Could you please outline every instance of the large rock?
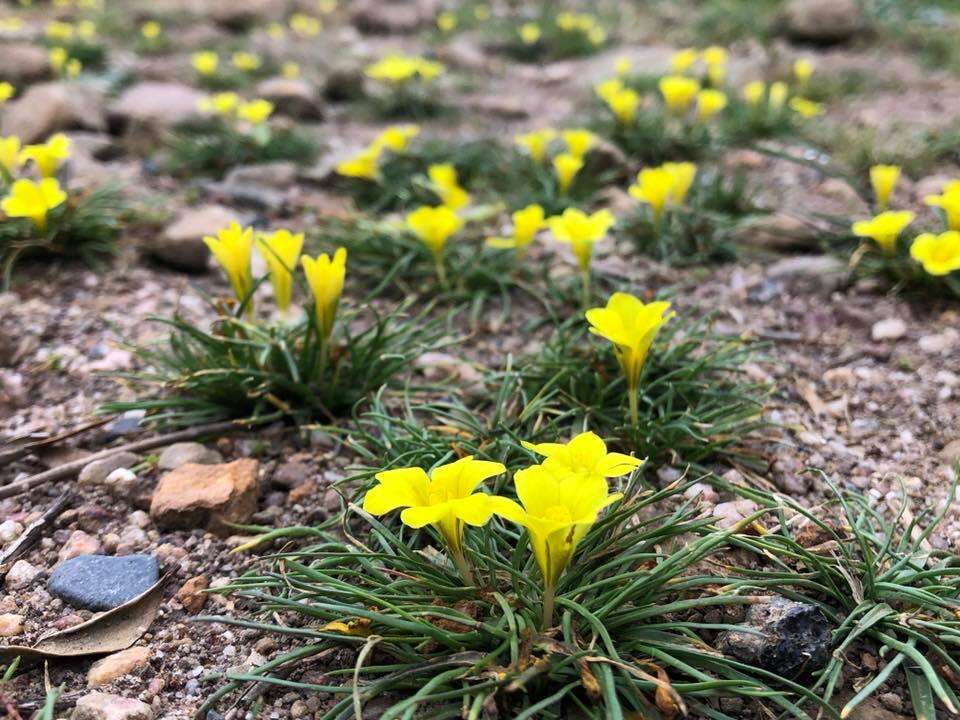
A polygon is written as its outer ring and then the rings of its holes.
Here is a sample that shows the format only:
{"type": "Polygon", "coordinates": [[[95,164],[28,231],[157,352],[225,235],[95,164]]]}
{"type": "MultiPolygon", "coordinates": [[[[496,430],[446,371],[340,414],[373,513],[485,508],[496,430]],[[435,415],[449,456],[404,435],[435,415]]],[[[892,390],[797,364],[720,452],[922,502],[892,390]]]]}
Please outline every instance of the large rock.
{"type": "Polygon", "coordinates": [[[207,465],[189,463],[163,475],[155,489],[150,508],[150,514],[159,525],[175,528],[193,528],[204,527],[217,534],[228,535],[233,532],[228,523],[246,523],[256,510],[258,463],[255,459],[241,459],[227,464],[207,465]]]}
{"type": "Polygon", "coordinates": [[[433,23],[437,13],[437,4],[431,0],[355,0],[351,5],[351,20],[357,29],[366,34],[412,34],[428,24],[433,23]]]}
{"type": "Polygon", "coordinates": [[[210,252],[201,239],[206,235],[215,235],[217,231],[227,226],[232,222],[241,220],[238,214],[226,207],[219,205],[206,205],[200,207],[186,209],[146,250],[151,256],[173,268],[188,272],[198,273],[207,271],[210,252]]]}
{"type": "Polygon", "coordinates": [[[110,107],[109,114],[112,128],[118,131],[145,130],[150,133],[159,132],[179,123],[192,119],[198,115],[198,104],[205,94],[189,86],[172,82],[143,82],[134,85],[124,91],[110,107]]]}
{"type": "Polygon", "coordinates": [[[246,29],[255,24],[260,24],[270,21],[278,21],[283,19],[287,3],[280,0],[231,0],[227,2],[220,0],[207,0],[208,10],[208,16],[217,23],[231,29],[238,30],[246,29]]]}
{"type": "Polygon", "coordinates": [[[4,613],[0,615],[0,637],[11,637],[19,635],[23,632],[23,615],[8,613],[4,613]]]}
{"type": "Polygon", "coordinates": [[[75,607],[97,610],[108,610],[123,604],[144,592],[158,580],[159,571],[156,559],[148,555],[132,555],[120,557],[100,555],[82,555],[61,563],[54,569],[47,583],[47,591],[75,607]]]}
{"type": "Polygon", "coordinates": [[[355,61],[344,60],[337,63],[329,70],[324,84],[323,95],[329,101],[340,102],[360,99],[366,95],[366,78],[361,64],[355,61]]]}
{"type": "Polygon", "coordinates": [[[118,678],[148,664],[150,655],[149,649],[142,646],[134,646],[107,656],[96,661],[88,670],[87,681],[88,687],[96,687],[108,684],[118,678]]]}
{"type": "Polygon", "coordinates": [[[278,114],[305,121],[321,121],[324,117],[323,109],[320,103],[317,90],[304,80],[276,77],[265,80],[258,85],[256,91],[257,95],[273,103],[278,114]]]}
{"type": "Polygon", "coordinates": [[[0,81],[8,81],[16,85],[33,82],[46,78],[51,71],[48,54],[45,49],[39,46],[25,43],[5,43],[0,45],[0,81]]]}
{"type": "Polygon", "coordinates": [[[154,712],[150,706],[138,700],[107,693],[94,692],[79,699],[70,716],[70,720],[153,720],[154,712]]]}
{"type": "Polygon", "coordinates": [[[825,666],[830,656],[832,632],[831,625],[818,607],[812,604],[795,602],[779,596],[772,596],[764,602],[752,605],[748,611],[745,622],[746,631],[726,631],[718,640],[718,648],[723,652],[745,663],[791,678],[806,677],[825,666]]]}
{"type": "Polygon", "coordinates": [[[778,251],[798,249],[811,249],[817,246],[818,233],[815,227],[791,215],[783,213],[774,213],[750,220],[739,225],[734,233],[734,241],[749,246],[778,251]]]}
{"type": "Polygon", "coordinates": [[[866,21],[859,0],[790,0],[785,9],[783,19],[785,32],[793,40],[823,44],[843,43],[865,29],[866,21]]]}
{"type": "Polygon", "coordinates": [[[39,568],[34,566],[26,560],[20,559],[15,562],[8,571],[4,580],[4,586],[8,591],[21,590],[29,586],[34,580],[40,572],[39,568]]]}
{"type": "Polygon", "coordinates": [[[56,132],[77,129],[101,131],[106,129],[103,94],[95,88],[77,83],[52,82],[32,86],[17,99],[9,104],[0,127],[0,135],[17,135],[23,143],[37,142],[56,132]]]}

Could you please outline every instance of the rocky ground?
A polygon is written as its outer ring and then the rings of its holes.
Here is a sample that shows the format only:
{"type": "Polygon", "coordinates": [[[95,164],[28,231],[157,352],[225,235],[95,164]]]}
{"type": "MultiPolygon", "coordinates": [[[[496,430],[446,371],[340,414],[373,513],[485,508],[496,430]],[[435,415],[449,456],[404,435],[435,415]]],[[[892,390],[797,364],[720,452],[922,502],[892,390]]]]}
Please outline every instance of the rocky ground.
{"type": "MultiPolygon", "coordinates": [[[[0,440],[52,436],[90,421],[100,403],[130,394],[111,374],[138,370],[138,359],[123,345],[159,338],[163,330],[145,320],[177,310],[200,323],[210,318],[199,293],[222,294],[225,282],[211,271],[199,238],[233,217],[307,228],[317,215],[346,213],[348,200],[308,180],[291,164],[239,169],[222,182],[188,182],[159,173],[148,150],[178,120],[194,111],[200,92],[190,84],[189,54],[197,49],[243,44],[232,28],[249,14],[257,28],[283,16],[287,2],[223,2],[123,3],[134,19],[195,13],[166,54],[137,55],[122,38],[109,38],[108,74],[81,87],[48,80],[47,53],[18,36],[0,36],[0,76],[28,89],[2,112],[2,134],[35,139],[66,129],[77,147],[70,171],[77,185],[115,181],[152,221],[121,240],[118,256],[97,269],[74,263],[29,263],[18,267],[11,290],[0,295],[0,440]],[[132,78],[122,89],[111,89],[107,75],[114,72],[132,78]]],[[[189,718],[226,670],[251,667],[277,651],[278,640],[259,631],[192,621],[196,615],[228,615],[241,608],[227,595],[201,592],[223,586],[257,561],[257,551],[229,552],[245,541],[223,523],[234,520],[272,527],[317,523],[339,508],[339,496],[330,488],[357,460],[332,436],[317,432],[305,437],[279,425],[246,434],[223,433],[113,459],[0,501],[0,548],[9,547],[67,490],[71,506],[42,528],[39,542],[7,569],[0,596],[0,637],[22,646],[90,619],[105,585],[132,598],[163,574],[169,577],[155,621],[133,648],[101,658],[49,663],[49,683],[66,685],[64,716],[120,720],[189,718]],[[57,574],[70,571],[100,573],[71,604],[51,593],[57,574]],[[90,553],[144,560],[137,573],[68,565],[90,553]],[[178,468],[190,462],[208,466],[178,482],[178,468]]],[[[772,424],[760,443],[770,469],[760,476],[739,468],[726,471],[813,505],[824,497],[824,486],[804,468],[819,467],[838,485],[861,492],[878,508],[895,507],[905,491],[918,511],[949,503],[950,464],[960,460],[960,308],[944,300],[895,295],[875,280],[847,283],[844,260],[819,253],[814,234],[803,229],[787,249],[778,241],[799,227],[794,218],[826,214],[863,215],[867,210],[846,187],[813,170],[740,149],[724,161],[749,171],[758,204],[776,211],[742,238],[748,248],[737,262],[703,268],[668,268],[640,258],[600,257],[600,265],[642,288],[672,287],[685,307],[717,310],[719,329],[766,341],[766,351],[749,372],[775,386],[764,414],[772,424]]],[[[468,33],[437,45],[433,36],[436,8],[428,3],[355,2],[330,14],[320,39],[292,41],[287,53],[303,67],[303,78],[273,90],[279,108],[302,103],[299,123],[326,147],[315,171],[371,137],[383,124],[334,99],[337,87],[362,82],[357,69],[392,50],[434,53],[455,69],[445,99],[469,112],[421,123],[424,136],[460,138],[500,136],[568,121],[622,55],[654,74],[664,72],[684,22],[640,13],[617,24],[617,45],[588,57],[533,65],[517,63],[487,49],[468,33]]],[[[820,131],[832,138],[839,129],[872,132],[877,143],[910,148],[924,132],[947,130],[956,115],[960,77],[923,65],[918,56],[850,31],[831,47],[743,38],[731,47],[731,76],[739,83],[800,56],[812,58],[824,77],[882,69],[882,86],[828,100],[820,131]]],[[[144,436],[133,418],[124,417],[0,466],[0,483],[8,483],[144,436]]],[[[469,361],[524,346],[525,338],[503,332],[514,323],[483,324],[476,346],[462,358],[445,348],[438,364],[469,375],[469,361]]],[[[960,168],[939,157],[900,185],[897,198],[912,207],[960,168]]],[[[324,697],[270,691],[260,718],[308,718],[328,703],[324,697]]],[[[860,718],[887,719],[910,716],[903,688],[893,685],[857,711],[860,718]]],[[[18,677],[2,690],[26,718],[44,694],[43,671],[18,677]]],[[[930,544],[960,553],[960,505],[954,503],[930,544]]],[[[2,5],[0,16],[17,12],[36,30],[56,11],[40,3],[25,11],[2,5]]],[[[267,34],[254,28],[247,41],[252,48],[269,47],[267,34]]]]}

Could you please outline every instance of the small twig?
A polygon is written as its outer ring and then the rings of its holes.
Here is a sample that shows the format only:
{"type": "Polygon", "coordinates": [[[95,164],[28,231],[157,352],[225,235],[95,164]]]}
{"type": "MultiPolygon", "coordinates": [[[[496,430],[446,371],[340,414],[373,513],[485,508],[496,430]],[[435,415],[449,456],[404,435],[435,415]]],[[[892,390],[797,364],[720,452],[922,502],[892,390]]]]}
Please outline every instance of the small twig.
{"type": "Polygon", "coordinates": [[[12,563],[25,553],[40,537],[44,528],[59,516],[66,508],[72,499],[72,493],[68,490],[59,496],[55,502],[36,520],[27,527],[20,537],[0,554],[0,578],[5,577],[12,563]]]}
{"type": "MultiPolygon", "coordinates": [[[[55,700],[55,709],[62,709],[74,706],[79,698],[81,698],[85,693],[81,691],[71,693],[62,694],[55,700]]],[[[19,703],[17,707],[21,711],[35,711],[40,709],[46,704],[46,699],[40,699],[19,703]]]]}
{"type": "Polygon", "coordinates": [[[0,452],[0,466],[24,456],[36,450],[55,444],[93,429],[101,427],[111,421],[113,417],[105,417],[82,425],[54,436],[21,444],[11,449],[0,452]]]}
{"type": "MultiPolygon", "coordinates": [[[[250,422],[240,421],[225,421],[203,425],[136,441],[94,453],[86,457],[28,477],[22,480],[0,487],[0,499],[21,494],[47,482],[64,479],[78,473],[91,462],[109,457],[120,452],[134,452],[146,450],[182,441],[191,440],[204,435],[242,430],[248,426],[250,422]]],[[[258,419],[258,423],[274,419],[281,413],[258,419]]]]}

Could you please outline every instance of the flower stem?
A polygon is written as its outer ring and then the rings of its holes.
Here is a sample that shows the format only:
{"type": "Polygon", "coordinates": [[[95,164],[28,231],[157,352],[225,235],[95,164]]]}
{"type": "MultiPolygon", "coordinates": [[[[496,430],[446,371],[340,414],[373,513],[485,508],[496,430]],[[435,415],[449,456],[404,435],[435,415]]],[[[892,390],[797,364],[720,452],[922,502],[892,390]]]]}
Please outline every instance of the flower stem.
{"type": "Polygon", "coordinates": [[[630,415],[632,426],[637,429],[638,425],[638,391],[637,387],[628,388],[628,395],[630,415]]]}
{"type": "Polygon", "coordinates": [[[586,312],[590,307],[591,301],[591,282],[589,269],[587,269],[582,271],[581,277],[582,279],[582,300],[583,308],[586,312]]]}
{"type": "Polygon", "coordinates": [[[466,586],[475,586],[475,582],[470,568],[462,552],[451,552],[452,558],[466,586]]]}
{"type": "Polygon", "coordinates": [[[545,585],[542,600],[542,630],[546,630],[552,625],[553,619],[555,592],[555,587],[551,585],[545,585]]]}
{"type": "Polygon", "coordinates": [[[442,256],[435,256],[435,266],[436,272],[440,286],[444,289],[448,289],[448,281],[442,256]]]}

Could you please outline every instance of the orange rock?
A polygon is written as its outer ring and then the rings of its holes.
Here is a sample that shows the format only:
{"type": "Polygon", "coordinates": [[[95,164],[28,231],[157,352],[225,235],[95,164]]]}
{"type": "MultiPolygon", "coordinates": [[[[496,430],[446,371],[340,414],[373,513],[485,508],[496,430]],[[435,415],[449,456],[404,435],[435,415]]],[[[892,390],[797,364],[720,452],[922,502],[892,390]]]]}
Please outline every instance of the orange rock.
{"type": "Polygon", "coordinates": [[[148,664],[150,655],[149,649],[141,646],[134,646],[122,651],[111,654],[93,663],[88,672],[87,683],[89,687],[95,687],[107,684],[120,677],[129,673],[138,668],[148,664]]]}
{"type": "Polygon", "coordinates": [[[230,463],[210,465],[187,463],[163,475],[154,491],[150,507],[150,515],[159,526],[185,529],[203,527],[219,535],[226,536],[232,532],[227,523],[245,523],[256,510],[258,463],[255,459],[242,459],[230,463]]]}
{"type": "Polygon", "coordinates": [[[288,500],[290,504],[295,504],[315,494],[317,489],[317,483],[312,480],[307,480],[307,481],[296,486],[291,489],[288,495],[288,500]]]}
{"type": "Polygon", "coordinates": [[[209,585],[207,578],[203,574],[192,578],[185,582],[175,596],[183,606],[185,611],[191,614],[198,614],[203,608],[207,599],[207,594],[203,592],[209,585]]]}

